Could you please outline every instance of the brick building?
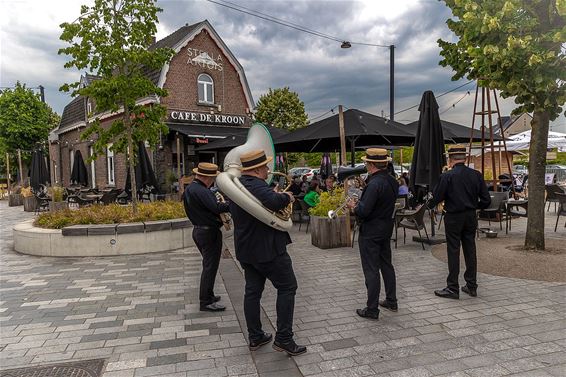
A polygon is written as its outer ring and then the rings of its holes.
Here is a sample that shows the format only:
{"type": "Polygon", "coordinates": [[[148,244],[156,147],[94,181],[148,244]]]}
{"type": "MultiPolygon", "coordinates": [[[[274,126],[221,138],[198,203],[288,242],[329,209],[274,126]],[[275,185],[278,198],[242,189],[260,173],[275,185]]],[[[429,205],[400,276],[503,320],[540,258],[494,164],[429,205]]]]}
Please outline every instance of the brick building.
{"type": "MultiPolygon", "coordinates": [[[[254,102],[243,68],[207,20],[191,25],[185,25],[170,35],[152,44],[149,48],[169,47],[176,51],[170,62],[160,69],[148,72],[148,77],[158,86],[168,91],[168,96],[163,98],[153,96],[139,99],[137,103],[146,104],[159,102],[168,109],[166,122],[170,133],[161,136],[160,145],[153,150],[147,147],[158,181],[163,186],[167,176],[189,173],[198,162],[205,161],[222,164],[226,152],[214,151],[198,152],[194,148],[215,139],[236,135],[245,135],[250,125],[254,102]]],[[[79,150],[85,159],[92,155],[92,140],[80,141],[80,135],[95,117],[100,118],[103,126],[108,126],[119,114],[98,114],[89,98],[79,96],[71,101],[64,109],[59,126],[50,133],[50,154],[52,181],[69,186],[74,154],[79,150]]],[[[108,148],[107,153],[87,165],[91,186],[100,188],[111,186],[123,188],[126,180],[126,160],[124,155],[114,153],[108,148]]],[[[81,85],[88,85],[98,77],[87,74],[81,77],[81,85]]]]}

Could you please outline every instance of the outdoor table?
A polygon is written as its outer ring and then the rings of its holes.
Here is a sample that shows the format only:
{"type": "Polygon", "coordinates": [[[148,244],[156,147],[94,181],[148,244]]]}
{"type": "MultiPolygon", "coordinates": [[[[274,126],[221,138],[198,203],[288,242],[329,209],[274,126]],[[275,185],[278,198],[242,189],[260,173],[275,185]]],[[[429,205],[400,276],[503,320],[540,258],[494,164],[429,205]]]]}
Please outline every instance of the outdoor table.
{"type": "Polygon", "coordinates": [[[512,217],[510,216],[527,217],[528,215],[528,199],[522,199],[516,200],[510,199],[506,201],[506,235],[508,232],[508,230],[511,230],[511,225],[512,217]]]}
{"type": "Polygon", "coordinates": [[[83,194],[82,197],[87,200],[92,200],[96,202],[96,203],[100,203],[100,200],[103,196],[103,194],[83,194]]]}

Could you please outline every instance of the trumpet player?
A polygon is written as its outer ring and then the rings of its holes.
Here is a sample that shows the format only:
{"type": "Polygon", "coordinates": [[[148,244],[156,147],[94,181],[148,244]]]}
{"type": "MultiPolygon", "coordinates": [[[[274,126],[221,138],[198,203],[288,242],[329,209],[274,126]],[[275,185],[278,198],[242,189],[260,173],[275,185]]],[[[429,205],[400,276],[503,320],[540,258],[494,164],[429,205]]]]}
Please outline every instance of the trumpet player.
{"type": "Polygon", "coordinates": [[[388,173],[387,165],[390,160],[385,149],[377,148],[366,149],[366,155],[362,158],[369,174],[368,181],[362,192],[361,198],[357,202],[351,201],[347,205],[353,209],[361,223],[359,231],[359,245],[361,262],[367,289],[367,304],[365,308],[356,311],[359,316],[377,320],[379,316],[379,306],[392,311],[397,311],[398,307],[396,295],[396,279],[395,272],[391,259],[391,249],[390,244],[394,223],[393,213],[398,191],[398,182],[388,173]],[[383,276],[386,296],[385,300],[379,301],[380,289],[380,271],[383,276]]]}
{"type": "Polygon", "coordinates": [[[215,196],[210,189],[219,173],[217,164],[202,162],[193,171],[197,176],[186,189],[184,195],[184,204],[187,215],[193,225],[192,237],[203,258],[199,292],[200,310],[216,312],[225,310],[225,306],[219,303],[221,297],[215,295],[213,290],[221,256],[222,244],[222,234],[220,229],[223,224],[219,214],[229,211],[229,204],[218,202],[215,196]]]}
{"type": "MultiPolygon", "coordinates": [[[[306,347],[298,345],[294,342],[292,329],[295,297],[297,282],[293,269],[291,259],[285,247],[292,242],[287,232],[274,229],[244,210],[235,203],[231,201],[230,208],[234,225],[234,240],[236,257],[243,267],[245,280],[244,310],[249,336],[249,349],[254,350],[272,341],[272,335],[263,331],[260,316],[260,302],[266,279],[270,280],[277,291],[276,309],[277,313],[277,330],[273,344],[274,349],[295,356],[306,352],[306,347]]],[[[255,150],[240,155],[242,174],[240,181],[243,186],[269,210],[278,211],[287,207],[294,199],[291,192],[278,193],[271,189],[265,181],[268,175],[268,164],[273,157],[267,157],[263,150],[255,150]]]]}

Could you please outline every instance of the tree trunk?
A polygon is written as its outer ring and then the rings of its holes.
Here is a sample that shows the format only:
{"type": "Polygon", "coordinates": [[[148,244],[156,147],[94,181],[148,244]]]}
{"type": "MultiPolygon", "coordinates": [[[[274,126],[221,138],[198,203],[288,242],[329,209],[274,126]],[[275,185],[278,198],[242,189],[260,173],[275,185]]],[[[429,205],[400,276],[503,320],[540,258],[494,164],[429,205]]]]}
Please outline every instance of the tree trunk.
{"type": "Polygon", "coordinates": [[[524,247],[527,249],[543,251],[545,248],[544,227],[545,219],[545,177],[546,155],[548,142],[549,120],[549,116],[548,112],[535,111],[531,125],[532,129],[530,146],[529,151],[529,197],[528,195],[529,205],[527,227],[524,247]]]}
{"type": "Polygon", "coordinates": [[[132,134],[132,127],[129,109],[124,102],[124,121],[127,131],[128,148],[127,149],[127,159],[129,170],[131,182],[132,211],[135,216],[137,213],[137,206],[138,202],[137,191],[137,184],[135,174],[135,168],[136,164],[135,157],[135,152],[132,134]]]}

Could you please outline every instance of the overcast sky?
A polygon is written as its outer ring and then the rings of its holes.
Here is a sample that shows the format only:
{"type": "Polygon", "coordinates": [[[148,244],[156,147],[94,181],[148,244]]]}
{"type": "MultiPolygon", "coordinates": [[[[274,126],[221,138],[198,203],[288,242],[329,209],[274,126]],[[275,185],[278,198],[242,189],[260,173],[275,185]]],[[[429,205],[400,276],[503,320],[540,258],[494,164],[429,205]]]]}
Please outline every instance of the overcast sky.
{"type": "MultiPolygon", "coordinates": [[[[159,17],[157,40],[161,39],[186,23],[193,24],[207,18],[244,67],[255,101],[270,88],[288,87],[299,94],[311,119],[319,120],[320,116],[339,104],[380,115],[389,115],[389,49],[355,44],[349,49],[340,49],[340,43],[292,29],[203,0],[162,0],[157,3],[163,10],[159,17]]],[[[444,3],[436,0],[395,0],[333,1],[323,0],[267,1],[232,0],[239,5],[348,41],[384,45],[395,44],[395,112],[418,104],[424,90],[431,90],[438,96],[468,81],[451,82],[452,70],[438,65],[440,59],[437,38],[450,40],[454,38],[444,22],[452,15],[444,3]]],[[[57,91],[61,84],[78,80],[81,72],[62,68],[67,58],[56,54],[62,46],[59,23],[73,21],[80,13],[80,4],[90,4],[90,0],[0,0],[0,87],[11,87],[18,80],[31,88],[42,84],[46,89],[46,101],[59,115],[70,100],[68,94],[57,91]]],[[[471,126],[475,85],[473,83],[438,99],[442,119],[471,126]]],[[[395,115],[395,120],[405,123],[418,119],[417,108],[395,115]]],[[[501,115],[508,115],[515,106],[512,100],[500,99],[501,115]]],[[[552,124],[552,130],[566,132],[566,119],[563,115],[552,124]]]]}

